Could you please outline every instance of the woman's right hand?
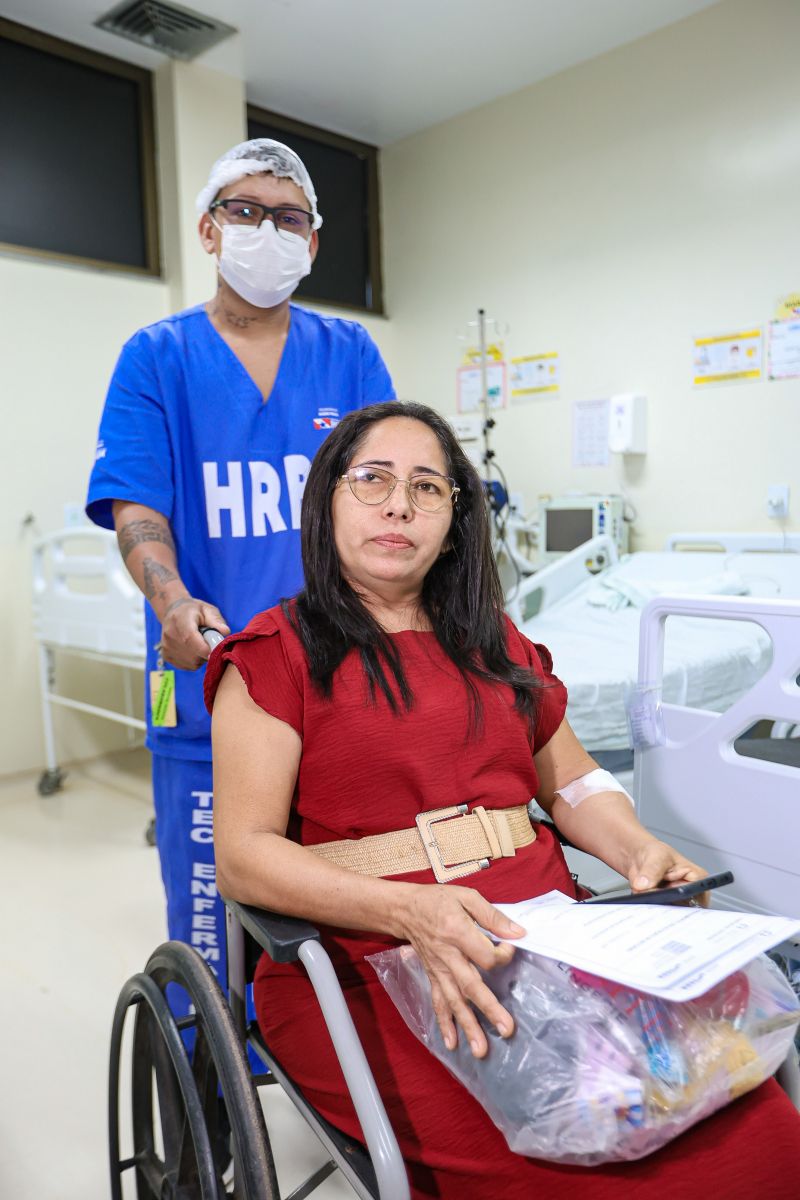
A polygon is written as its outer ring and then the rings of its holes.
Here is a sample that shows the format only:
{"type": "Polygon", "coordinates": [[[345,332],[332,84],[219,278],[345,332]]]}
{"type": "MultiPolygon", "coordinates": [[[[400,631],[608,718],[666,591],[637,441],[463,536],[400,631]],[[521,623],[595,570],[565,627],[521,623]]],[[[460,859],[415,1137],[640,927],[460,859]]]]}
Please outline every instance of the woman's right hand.
{"type": "Polygon", "coordinates": [[[473,1006],[482,1012],[503,1037],[509,1037],[514,1029],[513,1019],[481,978],[478,968],[485,970],[509,963],[515,948],[506,942],[494,943],[478,928],[478,924],[501,938],[521,937],[525,931],[502,914],[473,889],[451,885],[417,885],[408,894],[401,919],[402,937],[409,941],[418,955],[430,980],[434,1012],[446,1047],[453,1050],[457,1043],[457,1026],[461,1027],[475,1057],[484,1057],[489,1049],[486,1037],[476,1017],[473,1006]]]}

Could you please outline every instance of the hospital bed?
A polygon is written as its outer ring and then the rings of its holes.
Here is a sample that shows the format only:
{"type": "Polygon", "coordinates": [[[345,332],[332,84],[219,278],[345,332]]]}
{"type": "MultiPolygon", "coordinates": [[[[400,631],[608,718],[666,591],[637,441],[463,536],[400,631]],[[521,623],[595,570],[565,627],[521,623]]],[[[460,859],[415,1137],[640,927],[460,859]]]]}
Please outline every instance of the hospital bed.
{"type": "MultiPolygon", "coordinates": [[[[693,595],[738,587],[751,596],[770,598],[800,598],[800,535],[692,533],[670,535],[665,552],[638,552],[619,559],[614,545],[608,537],[597,537],[522,582],[506,602],[509,615],[531,640],[544,643],[552,653],[557,674],[566,682],[569,693],[567,716],[580,741],[607,768],[617,770],[632,766],[625,700],[636,680],[641,607],[650,597],[667,592],[693,595]],[[633,596],[634,603],[615,608],[617,601],[633,596]]],[[[662,685],[665,700],[722,712],[767,671],[772,652],[770,639],[756,622],[702,620],[677,612],[668,623],[662,685]]]]}
{"type": "MultiPolygon", "coordinates": [[[[791,737],[771,746],[769,752],[747,733],[765,719],[786,731],[800,729],[800,600],[721,596],[713,597],[662,596],[651,600],[641,613],[637,677],[641,696],[653,718],[637,724],[643,743],[634,749],[634,789],[637,815],[645,827],[712,873],[732,869],[735,883],[714,893],[713,905],[741,911],[778,914],[800,919],[800,739],[791,737]],[[771,647],[765,670],[722,713],[663,697],[666,668],[664,635],[667,620],[681,618],[708,628],[745,621],[754,623],[771,647]]],[[[602,863],[571,847],[564,847],[569,866],[593,892],[608,892],[627,883],[602,863]]],[[[778,1078],[800,1109],[800,1083],[796,1055],[790,1055],[778,1078]]],[[[775,949],[785,968],[796,968],[800,955],[800,934],[775,949]]]]}
{"type": "Polygon", "coordinates": [[[52,706],[64,707],[126,725],[131,743],[135,737],[134,731],[145,731],[145,722],[134,714],[132,672],[143,672],[145,663],[145,632],[142,596],[125,569],[114,532],[88,526],[54,532],[37,540],[33,548],[33,623],[37,642],[46,760],[46,766],[37,784],[40,795],[50,795],[59,789],[64,778],[58,762],[52,706]],[[62,654],[121,668],[121,709],[102,707],[64,694],[57,689],[57,668],[62,654]]]}

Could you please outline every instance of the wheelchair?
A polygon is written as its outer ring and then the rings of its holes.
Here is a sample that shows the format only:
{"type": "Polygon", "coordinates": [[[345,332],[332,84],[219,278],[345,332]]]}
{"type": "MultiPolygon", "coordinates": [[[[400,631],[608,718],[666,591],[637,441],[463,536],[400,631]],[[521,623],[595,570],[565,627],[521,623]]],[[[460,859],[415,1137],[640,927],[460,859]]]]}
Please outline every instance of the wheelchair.
{"type": "MultiPolygon", "coordinates": [[[[399,1148],[329,957],[317,930],[307,922],[226,900],[229,1003],[208,964],[192,947],[180,942],[166,942],[152,954],[143,972],[130,978],[121,991],[114,1014],[110,1052],[108,1126],[112,1200],[123,1200],[123,1179],[132,1171],[138,1200],[282,1200],[257,1086],[279,1084],[329,1153],[329,1160],[283,1200],[304,1200],[338,1167],[360,1200],[410,1200],[408,1178],[399,1148]],[[364,1145],[344,1135],[311,1106],[267,1046],[256,1021],[247,1022],[245,995],[263,950],[276,962],[303,962],[318,1000],[364,1136],[364,1145]],[[134,1009],[130,1090],[133,1152],[122,1158],[120,1150],[120,1093],[123,1034],[130,1009],[134,1009]],[[165,995],[169,985],[178,985],[188,994],[193,1015],[175,1020],[165,995]],[[254,1076],[246,1055],[249,1046],[267,1070],[254,1076]],[[194,1030],[194,1048],[188,1054],[182,1033],[194,1030]]],[[[555,826],[550,826],[563,845],[578,855],[570,864],[592,892],[605,892],[620,884],[615,872],[574,848],[555,826]]],[[[797,1050],[791,1049],[775,1077],[800,1111],[800,1071],[797,1050]]],[[[200,628],[211,650],[223,639],[217,630],[200,628]]],[[[539,821],[547,814],[530,812],[539,821]]]]}
{"type": "MultiPolygon", "coordinates": [[[[304,1200],[338,1167],[360,1200],[410,1200],[409,1184],[401,1154],[332,966],[316,929],[306,922],[226,900],[229,1003],[208,964],[190,945],[171,941],[157,948],[141,973],[128,980],[120,994],[113,1019],[110,1056],[108,1121],[112,1200],[123,1200],[123,1177],[133,1172],[137,1200],[290,1200],[304,1200]],[[268,1047],[256,1022],[247,1021],[245,995],[262,949],[276,962],[302,961],[316,994],[364,1135],[363,1146],[332,1126],[309,1104],[268,1047]],[[296,1189],[282,1199],[257,1087],[279,1084],[326,1149],[329,1159],[296,1189]],[[130,1009],[134,1009],[130,1090],[133,1152],[122,1158],[120,1150],[120,1093],[123,1032],[130,1009]],[[184,988],[192,1004],[192,1016],[175,1020],[164,993],[171,983],[184,988]],[[247,1057],[248,1044],[267,1070],[253,1076],[247,1057]],[[188,1054],[182,1035],[186,1029],[194,1029],[194,1047],[188,1054]]],[[[792,1049],[775,1077],[800,1110],[800,1074],[797,1051],[792,1049]]]]}
{"type": "Polygon", "coordinates": [[[122,1200],[124,1176],[134,1173],[136,1200],[220,1200],[228,1195],[240,1200],[281,1200],[271,1147],[257,1090],[261,1085],[279,1084],[327,1150],[329,1160],[283,1200],[304,1200],[338,1167],[361,1200],[410,1200],[405,1165],[332,966],[317,930],[306,922],[226,901],[229,1003],[212,971],[196,950],[182,942],[167,942],[153,952],[144,970],[127,981],[119,995],[113,1019],[110,1054],[108,1120],[112,1200],[122,1200]],[[276,962],[302,961],[317,996],[365,1138],[365,1146],[333,1127],[307,1102],[267,1046],[256,1022],[247,1021],[245,995],[262,949],[276,962]],[[122,1047],[127,1015],[134,1009],[130,1078],[132,1152],[123,1158],[120,1149],[120,1096],[122,1047]],[[188,994],[193,1015],[175,1020],[165,996],[169,985],[178,985],[188,994]],[[254,1075],[247,1060],[248,1044],[265,1067],[265,1074],[254,1075]],[[188,1053],[182,1036],[186,1029],[194,1030],[193,1050],[188,1053]]]}

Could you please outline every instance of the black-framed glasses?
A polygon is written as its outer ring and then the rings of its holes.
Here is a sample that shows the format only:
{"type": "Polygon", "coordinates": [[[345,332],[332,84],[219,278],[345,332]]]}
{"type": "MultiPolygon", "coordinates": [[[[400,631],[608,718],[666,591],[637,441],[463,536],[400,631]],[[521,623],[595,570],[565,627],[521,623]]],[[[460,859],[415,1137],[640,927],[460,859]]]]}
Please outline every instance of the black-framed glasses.
{"type": "Polygon", "coordinates": [[[357,500],[365,504],[377,505],[386,501],[399,483],[405,484],[411,502],[425,512],[435,512],[445,507],[451,499],[455,501],[460,490],[453,479],[437,474],[415,474],[403,480],[387,470],[371,467],[353,467],[340,477],[339,482],[347,482],[351,492],[357,500]]]}
{"type": "Polygon", "coordinates": [[[298,207],[289,205],[269,206],[251,201],[234,198],[214,200],[209,207],[209,213],[221,208],[225,211],[226,223],[257,228],[269,217],[279,233],[289,233],[301,236],[306,239],[310,236],[313,226],[313,213],[298,207]]]}

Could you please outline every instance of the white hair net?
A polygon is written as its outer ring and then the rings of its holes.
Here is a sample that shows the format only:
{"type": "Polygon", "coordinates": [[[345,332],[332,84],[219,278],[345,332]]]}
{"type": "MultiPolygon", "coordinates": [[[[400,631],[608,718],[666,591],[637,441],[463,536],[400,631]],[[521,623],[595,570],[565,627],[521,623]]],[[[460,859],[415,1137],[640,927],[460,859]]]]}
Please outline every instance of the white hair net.
{"type": "Polygon", "coordinates": [[[195,200],[198,214],[205,213],[220,190],[244,176],[268,172],[277,177],[292,179],[303,191],[313,214],[313,228],[318,229],[323,222],[317,208],[317,197],[309,174],[304,164],[297,154],[286,145],[269,138],[255,138],[236,145],[219,158],[211,169],[208,181],[195,200]]]}

